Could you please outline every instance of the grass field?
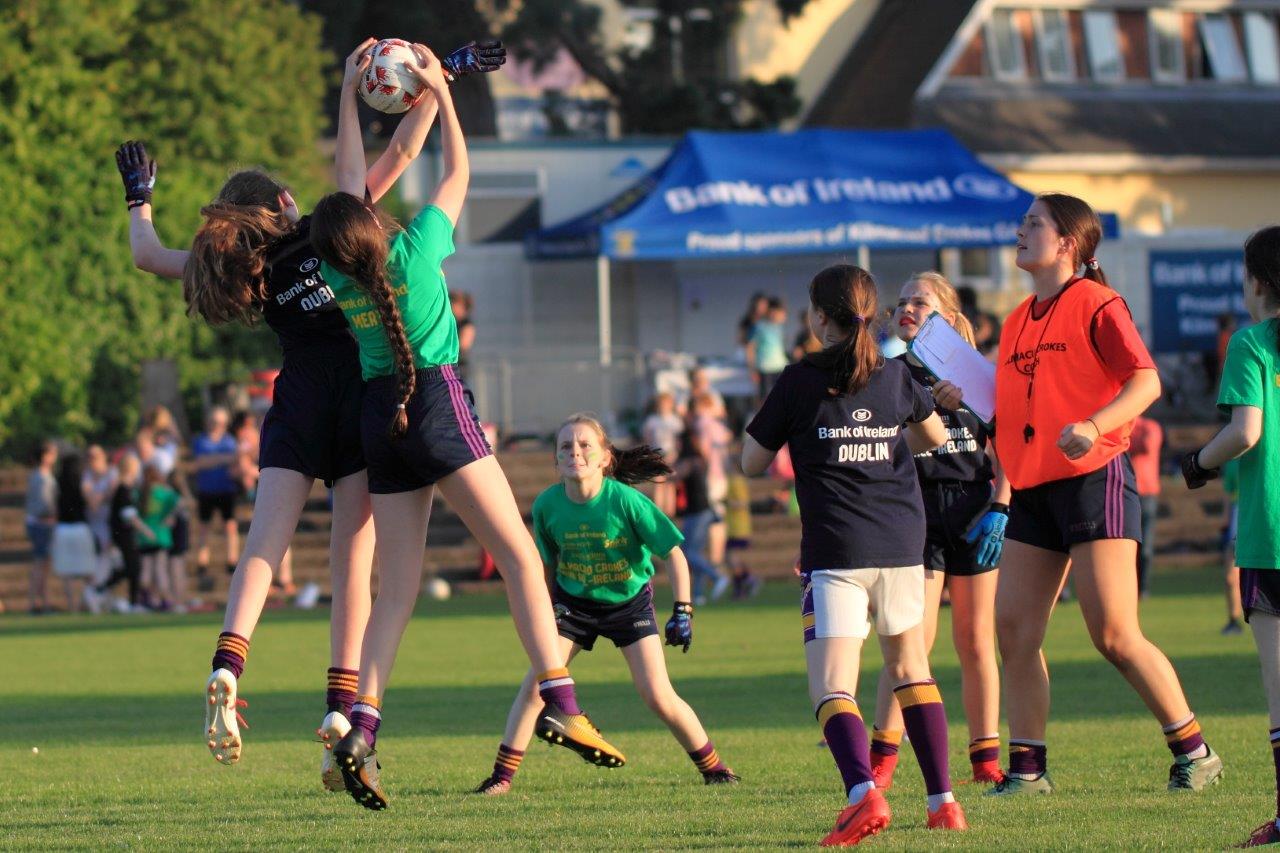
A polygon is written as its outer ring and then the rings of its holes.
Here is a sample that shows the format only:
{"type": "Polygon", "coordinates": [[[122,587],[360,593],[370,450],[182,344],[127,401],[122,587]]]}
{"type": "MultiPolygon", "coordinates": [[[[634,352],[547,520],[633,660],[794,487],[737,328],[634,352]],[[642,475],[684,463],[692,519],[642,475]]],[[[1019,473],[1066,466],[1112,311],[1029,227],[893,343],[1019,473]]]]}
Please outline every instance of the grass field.
{"type": "MultiPolygon", "coordinates": [[[[697,709],[721,753],[745,780],[737,787],[705,787],[674,740],[636,699],[620,655],[606,643],[573,667],[584,706],[628,757],[628,767],[612,771],[590,768],[570,753],[534,742],[509,796],[488,799],[464,793],[488,774],[523,662],[500,597],[481,596],[424,605],[407,632],[388,695],[379,745],[391,807],[384,813],[365,812],[343,794],[326,794],[318,784],[319,747],[309,741],[322,714],[328,613],[271,612],[257,632],[241,691],[250,704],[243,760],[233,769],[215,764],[202,743],[202,692],[218,616],[0,618],[4,678],[0,680],[0,756],[11,780],[0,806],[0,846],[18,848],[423,849],[811,848],[830,827],[842,800],[839,777],[807,705],[795,588],[776,583],[754,602],[704,607],[696,617],[696,640],[690,655],[668,653],[675,687],[697,709]]],[[[1221,849],[1239,841],[1272,812],[1274,784],[1257,663],[1249,637],[1222,638],[1217,575],[1206,570],[1156,575],[1157,594],[1143,605],[1146,630],[1174,660],[1209,739],[1227,764],[1224,783],[1200,795],[1170,795],[1164,789],[1169,758],[1158,727],[1118,675],[1091,649],[1075,605],[1060,608],[1047,641],[1055,692],[1048,753],[1059,793],[1032,801],[993,801],[971,786],[956,789],[973,829],[968,833],[928,833],[924,828],[923,787],[907,746],[889,799],[896,816],[890,831],[865,844],[869,849],[1144,849],[1221,849]]],[[[935,653],[935,670],[950,712],[953,776],[967,771],[956,663],[945,641],[935,653]]],[[[879,661],[873,646],[859,693],[870,708],[879,661]]]]}

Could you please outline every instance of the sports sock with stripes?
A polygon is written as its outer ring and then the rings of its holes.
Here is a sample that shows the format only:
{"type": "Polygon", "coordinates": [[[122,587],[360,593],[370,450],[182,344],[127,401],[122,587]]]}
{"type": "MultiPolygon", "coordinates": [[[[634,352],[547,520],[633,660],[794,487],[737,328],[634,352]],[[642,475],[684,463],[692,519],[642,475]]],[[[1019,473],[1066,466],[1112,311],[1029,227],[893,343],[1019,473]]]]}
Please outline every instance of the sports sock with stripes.
{"type": "Polygon", "coordinates": [[[1009,742],[1009,774],[1014,777],[1029,780],[1037,778],[1047,770],[1047,745],[1042,741],[1011,738],[1009,742]]]}
{"type": "Polygon", "coordinates": [[[697,768],[704,776],[710,773],[727,769],[710,740],[704,746],[699,749],[687,753],[697,768]]]}
{"type": "Polygon", "coordinates": [[[249,640],[235,633],[224,631],[219,636],[212,662],[212,670],[225,669],[233,673],[238,680],[241,676],[245,666],[249,647],[249,640]]]}
{"type": "Polygon", "coordinates": [[[971,740],[968,746],[969,760],[974,767],[999,760],[999,737],[998,733],[985,736],[971,740]]]}
{"type": "Polygon", "coordinates": [[[504,743],[500,743],[494,766],[493,778],[510,782],[518,770],[524,756],[526,752],[508,746],[504,743]]]}
{"type": "Polygon", "coordinates": [[[856,701],[851,694],[839,691],[824,695],[816,705],[815,714],[842,777],[847,795],[857,786],[872,782],[868,741],[865,726],[856,701]]]}
{"type": "Polygon", "coordinates": [[[873,728],[870,746],[870,753],[886,756],[897,756],[903,735],[903,730],[892,730],[873,728]]]}
{"type": "Polygon", "coordinates": [[[949,793],[951,789],[947,748],[947,721],[941,696],[934,679],[905,684],[895,688],[894,693],[902,710],[904,725],[922,773],[927,794],[933,797],[949,793]]]}
{"type": "Polygon", "coordinates": [[[350,720],[353,730],[360,730],[369,746],[373,747],[376,742],[377,732],[381,722],[380,701],[376,696],[362,695],[357,697],[356,701],[352,708],[352,714],[350,720]]]}
{"type": "Polygon", "coordinates": [[[353,705],[357,699],[358,677],[358,670],[330,667],[327,671],[327,680],[326,703],[328,712],[338,712],[350,719],[353,705]]]}
{"type": "Polygon", "coordinates": [[[1194,759],[1203,757],[1208,752],[1196,716],[1192,714],[1188,717],[1162,727],[1168,747],[1175,758],[1185,756],[1194,759]]]}
{"type": "Polygon", "coordinates": [[[569,675],[568,669],[563,667],[541,673],[538,677],[538,691],[543,703],[556,707],[566,714],[574,715],[582,713],[576,701],[574,681],[569,675]]]}

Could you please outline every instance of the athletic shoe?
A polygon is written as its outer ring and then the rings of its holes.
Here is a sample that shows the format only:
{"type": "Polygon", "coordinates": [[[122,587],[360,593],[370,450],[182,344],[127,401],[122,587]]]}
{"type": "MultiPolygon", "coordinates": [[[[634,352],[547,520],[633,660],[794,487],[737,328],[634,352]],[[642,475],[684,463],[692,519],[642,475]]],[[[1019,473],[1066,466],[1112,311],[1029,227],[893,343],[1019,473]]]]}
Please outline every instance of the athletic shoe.
{"type": "Polygon", "coordinates": [[[862,840],[878,833],[888,827],[891,821],[891,812],[888,804],[881,792],[873,787],[858,804],[848,806],[841,811],[832,831],[820,841],[820,846],[854,846],[862,840]]]}
{"type": "Polygon", "coordinates": [[[1206,755],[1200,758],[1192,759],[1185,756],[1178,756],[1170,768],[1167,788],[1171,791],[1199,791],[1211,784],[1217,783],[1223,775],[1223,766],[1220,757],[1206,744],[1206,755]]]}
{"type": "Polygon", "coordinates": [[[1004,774],[997,759],[971,765],[973,770],[972,783],[981,784],[996,784],[1003,780],[1004,774]]]}
{"type": "Polygon", "coordinates": [[[893,785],[893,778],[898,760],[898,754],[885,754],[872,751],[871,756],[871,763],[872,779],[878,789],[886,791],[891,789],[893,785]]]}
{"type": "Polygon", "coordinates": [[[603,738],[600,732],[585,714],[570,715],[549,704],[538,722],[536,733],[539,738],[551,744],[562,745],[577,753],[586,761],[601,767],[613,768],[625,765],[625,756],[603,738]]]}
{"type": "Polygon", "coordinates": [[[1247,848],[1280,843],[1280,829],[1277,829],[1275,820],[1270,820],[1254,830],[1246,841],[1238,845],[1239,848],[1247,848]]]}
{"type": "Polygon", "coordinates": [[[1221,636],[1230,636],[1241,635],[1244,629],[1238,619],[1231,618],[1220,631],[1221,636]]]}
{"type": "Polygon", "coordinates": [[[387,798],[380,784],[379,765],[376,759],[376,750],[369,746],[361,729],[351,729],[333,748],[334,760],[341,772],[345,788],[356,802],[368,809],[377,811],[387,808],[387,798]]]}
{"type": "Polygon", "coordinates": [[[207,698],[205,732],[207,736],[207,745],[216,760],[227,765],[237,763],[240,757],[242,744],[239,731],[240,726],[249,727],[239,712],[239,708],[247,707],[247,701],[237,698],[237,678],[227,669],[216,669],[211,675],[207,684],[207,698]]]}
{"type": "Polygon", "coordinates": [[[104,610],[106,595],[98,591],[90,584],[86,583],[82,591],[82,596],[83,602],[88,612],[93,615],[100,615],[104,610]]]}
{"type": "Polygon", "coordinates": [[[493,796],[497,796],[505,794],[510,791],[512,786],[510,780],[497,778],[499,777],[492,775],[479,784],[471,793],[493,796]]]}
{"type": "Polygon", "coordinates": [[[983,794],[986,796],[1006,796],[1032,794],[1051,794],[1055,790],[1049,775],[1045,772],[1031,780],[1024,779],[1008,775],[983,794]]]}
{"type": "Polygon", "coordinates": [[[704,779],[704,784],[709,785],[736,784],[742,780],[730,768],[726,767],[721,769],[709,771],[702,774],[704,779]]]}
{"type": "Polygon", "coordinates": [[[969,829],[963,810],[958,802],[945,802],[935,811],[927,811],[927,829],[965,830],[969,829]]]}
{"type": "Polygon", "coordinates": [[[343,791],[345,787],[341,771],[336,765],[332,754],[333,747],[350,731],[351,726],[346,716],[337,711],[330,711],[324,718],[316,733],[324,748],[321,765],[321,780],[324,788],[332,792],[343,791]]]}

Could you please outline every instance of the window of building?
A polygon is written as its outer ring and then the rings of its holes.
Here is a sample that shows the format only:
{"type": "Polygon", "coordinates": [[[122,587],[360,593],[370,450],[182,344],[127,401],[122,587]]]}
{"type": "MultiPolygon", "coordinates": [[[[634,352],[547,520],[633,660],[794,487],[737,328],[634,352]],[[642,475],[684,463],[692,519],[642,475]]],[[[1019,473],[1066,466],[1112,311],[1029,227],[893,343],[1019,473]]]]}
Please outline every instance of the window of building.
{"type": "Polygon", "coordinates": [[[1021,80],[1026,78],[1027,73],[1023,39],[1012,9],[998,9],[992,12],[986,27],[986,38],[991,74],[999,80],[1021,80]]]}
{"type": "Polygon", "coordinates": [[[1183,36],[1182,12],[1170,9],[1153,9],[1148,12],[1149,30],[1149,49],[1153,80],[1158,83],[1181,83],[1186,81],[1186,61],[1183,36]]]}
{"type": "Polygon", "coordinates": [[[536,172],[483,172],[472,174],[462,220],[467,243],[521,242],[528,232],[541,228],[541,175],[536,172]]]}
{"type": "Polygon", "coordinates": [[[1055,82],[1062,82],[1074,80],[1076,76],[1076,66],[1067,11],[1061,10],[1040,10],[1035,14],[1038,48],[1042,75],[1045,80],[1055,82]]]}
{"type": "Polygon", "coordinates": [[[1265,13],[1249,12],[1244,15],[1244,29],[1249,67],[1253,81],[1260,84],[1275,85],[1280,84],[1280,42],[1277,37],[1277,27],[1275,18],[1265,13]]]}
{"type": "Polygon", "coordinates": [[[1199,17],[1199,29],[1212,79],[1229,83],[1242,83],[1248,81],[1248,73],[1241,48],[1232,22],[1226,14],[1204,14],[1199,17]]]}
{"type": "Polygon", "coordinates": [[[1090,10],[1083,13],[1083,24],[1086,52],[1092,78],[1104,82],[1117,82],[1125,79],[1125,67],[1120,45],[1118,24],[1115,12],[1110,10],[1090,10]]]}

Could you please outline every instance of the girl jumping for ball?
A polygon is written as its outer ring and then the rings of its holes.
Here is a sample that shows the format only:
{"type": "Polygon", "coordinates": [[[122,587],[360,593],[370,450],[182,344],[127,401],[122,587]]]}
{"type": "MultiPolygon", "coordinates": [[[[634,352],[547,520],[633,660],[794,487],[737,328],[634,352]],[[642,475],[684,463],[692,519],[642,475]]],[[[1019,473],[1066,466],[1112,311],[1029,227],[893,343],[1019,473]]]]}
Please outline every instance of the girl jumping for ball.
{"type": "MultiPolygon", "coordinates": [[[[591,415],[575,414],[565,421],[557,436],[556,465],[562,482],[543,491],[533,503],[534,537],[549,573],[562,653],[570,663],[580,650],[591,651],[599,636],[614,642],[627,662],[635,685],[647,707],[663,720],[708,784],[737,783],[738,777],[722,762],[692,708],[674,691],[668,676],[653,605],[651,554],[666,562],[675,604],[665,628],[666,644],[689,649],[693,634],[689,565],[680,547],[684,537],[667,516],[631,485],[672,474],[659,449],[643,446],[624,451],[613,448],[601,424],[591,415]]],[[[508,793],[544,706],[535,689],[536,672],[529,670],[510,712],[492,773],[474,792],[493,795],[508,793]]]]}

